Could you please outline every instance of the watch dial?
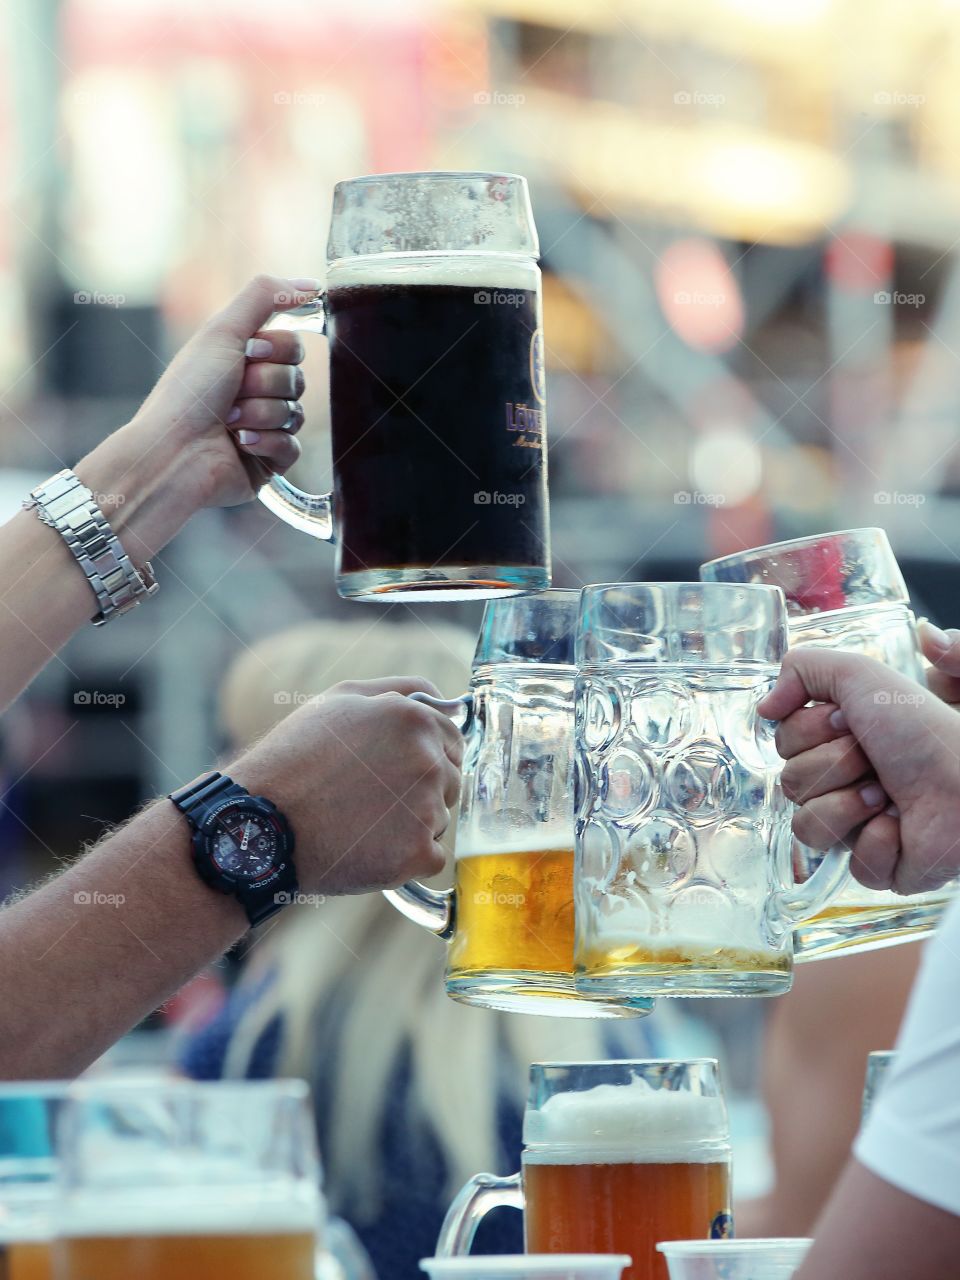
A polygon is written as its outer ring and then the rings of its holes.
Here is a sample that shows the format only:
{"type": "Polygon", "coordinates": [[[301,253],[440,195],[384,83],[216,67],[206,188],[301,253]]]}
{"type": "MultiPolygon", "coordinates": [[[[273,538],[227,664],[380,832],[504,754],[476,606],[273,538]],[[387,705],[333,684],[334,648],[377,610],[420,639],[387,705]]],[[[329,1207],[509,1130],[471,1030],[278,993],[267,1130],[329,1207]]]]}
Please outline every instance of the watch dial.
{"type": "Polygon", "coordinates": [[[213,836],[213,860],[222,871],[234,877],[253,881],[264,877],[273,869],[279,850],[278,832],[266,816],[241,807],[224,809],[218,817],[216,830],[213,836]]]}

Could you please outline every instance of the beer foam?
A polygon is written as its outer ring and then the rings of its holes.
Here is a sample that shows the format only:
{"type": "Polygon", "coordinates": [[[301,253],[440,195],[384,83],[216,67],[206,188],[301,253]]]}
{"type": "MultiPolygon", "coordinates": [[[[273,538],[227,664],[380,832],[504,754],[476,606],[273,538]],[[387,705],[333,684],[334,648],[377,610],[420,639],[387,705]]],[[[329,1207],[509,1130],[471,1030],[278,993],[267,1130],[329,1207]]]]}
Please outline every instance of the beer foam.
{"type": "Polygon", "coordinates": [[[214,1194],[205,1193],[202,1188],[159,1188],[131,1193],[119,1191],[79,1193],[64,1199],[57,1227],[61,1235],[75,1237],[112,1237],[190,1235],[270,1235],[314,1233],[319,1221],[319,1196],[311,1192],[293,1191],[288,1187],[267,1190],[255,1186],[225,1188],[214,1194]]]}
{"type": "Polygon", "coordinates": [[[626,1085],[600,1084],[588,1090],[556,1093],[538,1110],[526,1111],[523,1133],[525,1162],[547,1164],[688,1163],[712,1163],[729,1158],[728,1124],[723,1098],[654,1088],[638,1076],[626,1085]]]}
{"type": "Polygon", "coordinates": [[[542,831],[514,838],[505,835],[494,838],[477,832],[462,836],[458,833],[456,859],[495,855],[542,855],[547,852],[569,852],[572,859],[574,855],[574,840],[568,824],[563,823],[555,830],[552,824],[542,824],[542,831]]]}
{"type": "MultiPolygon", "coordinates": [[[[481,294],[496,290],[511,293],[535,292],[539,286],[540,270],[531,259],[491,254],[380,254],[341,259],[329,265],[327,279],[327,288],[384,285],[440,285],[469,287],[481,294]]],[[[488,297],[475,299],[479,303],[497,304],[499,299],[488,297]]]]}

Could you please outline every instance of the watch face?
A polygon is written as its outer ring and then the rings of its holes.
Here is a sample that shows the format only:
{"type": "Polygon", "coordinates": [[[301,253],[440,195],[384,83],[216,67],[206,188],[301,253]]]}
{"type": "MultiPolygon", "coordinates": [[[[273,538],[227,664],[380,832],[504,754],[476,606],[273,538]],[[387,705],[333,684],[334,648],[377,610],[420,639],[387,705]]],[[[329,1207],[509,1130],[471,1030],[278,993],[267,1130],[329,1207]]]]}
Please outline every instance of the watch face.
{"type": "Polygon", "coordinates": [[[225,808],[218,815],[212,835],[212,857],[218,868],[228,875],[245,880],[255,881],[269,874],[278,860],[281,852],[279,830],[268,815],[256,812],[245,806],[238,805],[225,808]]]}

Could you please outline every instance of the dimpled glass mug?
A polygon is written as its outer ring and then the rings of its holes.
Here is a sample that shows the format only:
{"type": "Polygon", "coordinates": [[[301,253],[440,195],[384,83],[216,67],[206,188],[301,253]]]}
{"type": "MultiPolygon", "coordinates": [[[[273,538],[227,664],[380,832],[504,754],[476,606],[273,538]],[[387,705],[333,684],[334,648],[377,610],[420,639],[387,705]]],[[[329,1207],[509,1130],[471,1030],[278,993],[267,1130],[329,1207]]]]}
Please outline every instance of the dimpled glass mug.
{"type": "MultiPolygon", "coordinates": [[[[824,534],[757,548],[709,562],[700,568],[703,580],[718,582],[754,582],[780,587],[786,595],[791,647],[808,646],[862,654],[877,659],[921,685],[925,683],[910,596],[884,530],[875,527],[824,534]]],[[[795,955],[798,963],[834,954],[848,954],[921,938],[932,933],[956,892],[956,880],[935,891],[907,896],[865,888],[851,877],[834,903],[797,929],[795,955]]],[[[822,854],[795,841],[795,860],[806,875],[818,865],[822,854]]]]}
{"type": "Polygon", "coordinates": [[[523,1127],[522,1173],[502,1178],[480,1173],[468,1182],[453,1201],[442,1226],[436,1250],[438,1256],[468,1254],[481,1219],[491,1210],[504,1205],[523,1210],[525,1248],[529,1254],[620,1253],[633,1258],[624,1280],[659,1280],[665,1269],[656,1251],[658,1240],[726,1236],[732,1231],[730,1127],[715,1059],[649,1060],[532,1064],[523,1127]]]}
{"type": "Polygon", "coordinates": [[[260,491],[260,498],[275,514],[310,536],[337,543],[337,590],[345,597],[374,600],[486,598],[539,590],[550,586],[544,362],[538,241],[525,178],[510,174],[439,172],[371,175],[336,184],[328,243],[326,292],[273,320],[276,327],[320,330],[329,340],[334,492],[309,495],[277,475],[260,491]]]}
{"type": "Polygon", "coordinates": [[[574,841],[572,800],[574,733],[574,685],[573,644],[579,609],[579,592],[554,590],[487,603],[475,655],[469,694],[448,704],[420,693],[412,696],[459,718],[466,740],[456,845],[455,889],[438,891],[413,882],[385,895],[407,916],[448,942],[447,993],[460,1002],[511,1011],[572,1017],[622,1016],[649,1012],[653,1002],[641,999],[633,1008],[580,997],[573,982],[574,910],[574,841]]]}
{"type": "Polygon", "coordinates": [[[757,704],[773,685],[787,644],[785,597],[777,588],[695,583],[642,583],[589,586],[583,590],[576,650],[577,815],[575,982],[581,994],[608,999],[677,995],[773,995],[792,986],[792,929],[829,903],[844,881],[850,854],[833,850],[806,884],[797,887],[791,871],[791,807],[778,784],[782,767],[773,739],[773,725],[757,716],[757,704]]]}

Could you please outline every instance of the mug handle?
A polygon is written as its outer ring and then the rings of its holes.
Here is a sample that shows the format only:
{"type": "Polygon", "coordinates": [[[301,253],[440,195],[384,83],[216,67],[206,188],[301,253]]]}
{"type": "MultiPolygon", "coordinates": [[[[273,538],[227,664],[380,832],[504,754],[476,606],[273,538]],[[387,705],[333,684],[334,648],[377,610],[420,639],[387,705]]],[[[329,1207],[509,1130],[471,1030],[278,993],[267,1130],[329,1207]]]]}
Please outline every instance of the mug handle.
{"type": "Polygon", "coordinates": [[[794,882],[782,889],[773,896],[774,911],[780,923],[788,928],[794,928],[819,913],[836,897],[849,881],[850,851],[845,844],[836,844],[829,849],[815,871],[801,884],[794,882]]]}
{"type": "MultiPolygon", "coordinates": [[[[332,494],[313,495],[300,489],[281,476],[273,475],[259,491],[257,497],[275,515],[298,530],[318,539],[330,542],[335,540],[332,494]]],[[[325,334],[325,293],[321,292],[315,299],[276,315],[265,325],[265,329],[292,329],[325,334]],[[308,321],[300,324],[284,323],[290,318],[308,321]]]]}
{"type": "Polygon", "coordinates": [[[498,1207],[511,1207],[524,1210],[524,1194],[520,1172],[505,1178],[482,1172],[470,1179],[459,1192],[451,1204],[443,1221],[435,1252],[435,1257],[444,1258],[468,1255],[481,1222],[488,1212],[498,1207]]]}
{"type": "MultiPolygon", "coordinates": [[[[437,935],[442,941],[448,941],[456,930],[454,889],[435,890],[417,881],[409,881],[395,890],[383,890],[384,895],[394,907],[414,923],[437,935]]],[[[408,695],[411,700],[430,706],[453,718],[463,716],[459,729],[465,737],[472,726],[474,718],[473,696],[469,693],[450,700],[440,699],[425,693],[418,692],[408,695]]]]}

